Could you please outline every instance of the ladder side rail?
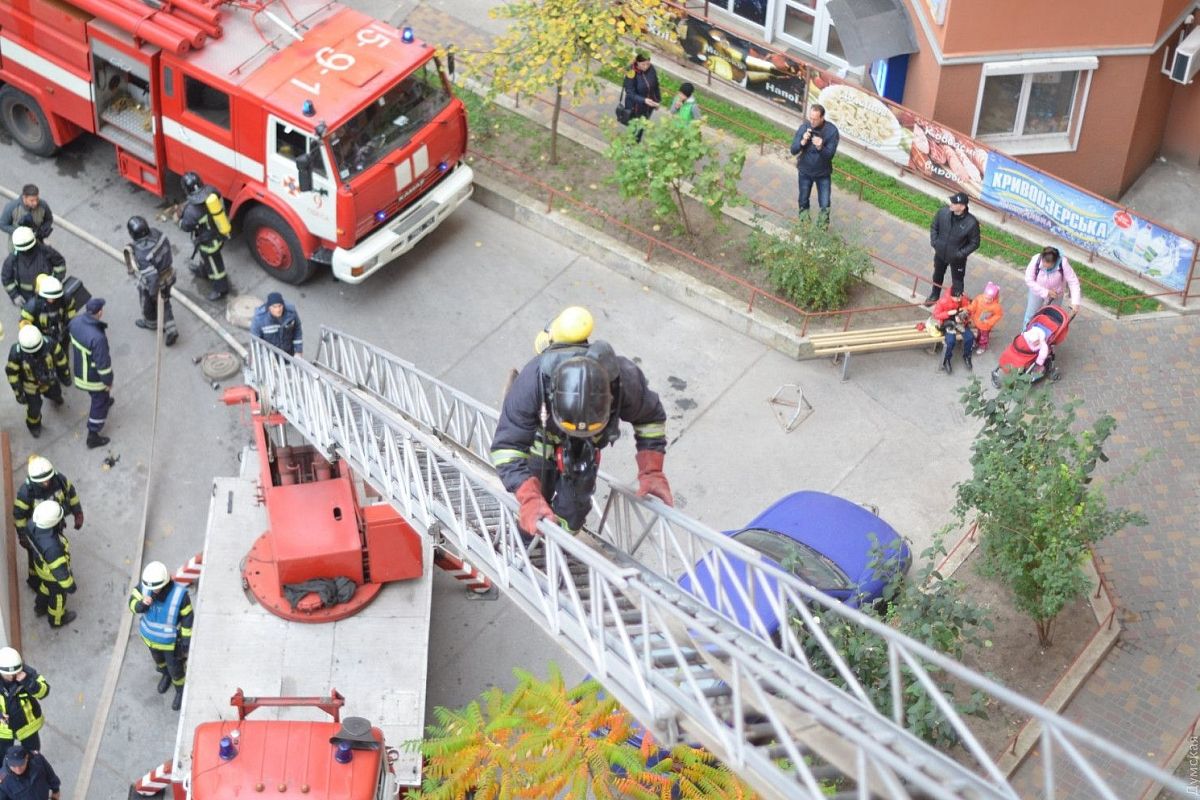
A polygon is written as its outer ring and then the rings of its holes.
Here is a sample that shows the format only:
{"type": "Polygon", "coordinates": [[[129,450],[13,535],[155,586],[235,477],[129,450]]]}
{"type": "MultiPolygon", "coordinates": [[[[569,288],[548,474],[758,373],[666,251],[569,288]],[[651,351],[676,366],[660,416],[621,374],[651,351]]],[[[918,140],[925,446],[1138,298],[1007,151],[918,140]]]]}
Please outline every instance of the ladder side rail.
{"type": "MultiPolygon", "coordinates": [[[[1171,782],[1166,774],[1089,732],[1048,712],[1039,705],[1028,700],[884,626],[805,586],[788,573],[775,570],[770,564],[754,564],[757,554],[740,547],[728,539],[695,523],[674,510],[656,503],[648,504],[618,484],[611,484],[610,503],[615,496],[623,504],[625,513],[605,513],[603,520],[626,520],[647,516],[647,505],[654,505],[652,521],[643,532],[641,542],[668,529],[675,535],[683,534],[683,541],[674,543],[675,553],[695,553],[698,546],[731,550],[756,571],[778,572],[767,580],[756,574],[750,586],[776,586],[793,592],[786,602],[796,608],[805,605],[799,596],[858,625],[865,624],[886,641],[889,647],[910,656],[904,661],[914,663],[925,662],[944,670],[991,697],[1037,718],[1069,740],[1078,741],[1090,750],[1102,752],[1141,775],[1158,780],[1167,777],[1169,786],[1177,786],[1179,781],[1171,782]]],[[[955,715],[950,715],[950,722],[969,745],[984,769],[994,776],[997,768],[990,758],[978,759],[982,752],[966,724],[955,715]]],[[[916,678],[927,691],[944,694],[924,669],[913,670],[916,678]]],[[[618,525],[610,523],[607,527],[618,535],[607,537],[615,541],[630,541],[632,526],[625,524],[618,525]]],[[[802,653],[798,640],[790,633],[782,639],[784,649],[794,655],[802,653]]],[[[445,387],[442,383],[428,376],[423,376],[432,387],[445,387]]],[[[446,395],[456,402],[463,398],[451,389],[446,395]]],[[[484,416],[490,410],[480,404],[471,402],[484,416]]],[[[825,647],[835,662],[840,658],[832,648],[825,647]]],[[[667,552],[661,545],[655,554],[661,557],[667,552]]],[[[811,631],[818,623],[808,622],[811,631]]],[[[777,606],[782,600],[772,600],[777,606]]],[[[898,673],[892,679],[901,680],[898,673]]],[[[686,565],[691,559],[683,558],[686,565]]]]}
{"type": "MultiPolygon", "coordinates": [[[[386,430],[389,420],[376,421],[366,409],[357,399],[350,397],[348,393],[343,393],[340,402],[331,404],[331,409],[336,416],[341,411],[342,417],[332,430],[348,436],[347,440],[343,443],[349,451],[348,455],[365,467],[372,477],[378,477],[378,471],[369,469],[369,459],[365,457],[367,451],[362,448],[363,445],[370,444],[373,437],[369,435],[377,431],[386,430]],[[352,429],[357,429],[355,436],[349,438],[352,429]]],[[[554,546],[578,551],[573,554],[575,558],[586,562],[591,561],[590,568],[594,569],[598,566],[597,561],[602,561],[598,553],[590,548],[580,545],[555,526],[546,525],[549,542],[554,546]]],[[[705,722],[711,722],[712,716],[710,708],[706,714],[697,714],[698,710],[708,705],[702,691],[692,680],[690,687],[691,691],[687,693],[675,703],[675,707],[686,709],[690,707],[687,715],[705,722]],[[692,702],[679,702],[687,700],[690,693],[692,702]]],[[[720,637],[716,637],[703,646],[715,648],[728,646],[723,641],[731,637],[746,639],[744,632],[739,628],[726,626],[720,637]]],[[[576,656],[584,656],[580,660],[586,665],[591,665],[602,669],[604,665],[588,658],[587,648],[589,644],[585,637],[575,636],[576,649],[576,656]]],[[[643,615],[640,620],[643,630],[653,631],[653,636],[662,637],[671,642],[669,631],[663,628],[661,624],[655,625],[652,620],[643,615]]],[[[511,520],[514,510],[514,501],[504,492],[502,495],[510,521],[508,529],[512,531],[516,531],[515,520],[511,520]]],[[[557,616],[558,610],[556,606],[554,613],[548,621],[544,616],[542,622],[547,622],[561,633],[563,621],[557,616]]],[[[321,377],[314,372],[306,375],[303,371],[297,371],[295,376],[302,379],[307,377],[309,381],[319,381],[321,377]]],[[[454,530],[466,531],[469,525],[460,525],[457,520],[452,520],[450,527],[454,530]]],[[[750,640],[739,643],[745,652],[752,652],[763,649],[750,647],[750,640]]],[[[864,742],[869,746],[873,746],[881,753],[888,754],[887,749],[878,746],[878,742],[873,742],[868,739],[864,742]]],[[[584,618],[575,604],[571,609],[571,617],[576,620],[584,618]]],[[[461,478],[461,469],[470,468],[469,464],[456,465],[450,465],[461,478]]],[[[811,674],[801,675],[792,674],[791,679],[812,679],[811,674]]],[[[423,444],[432,451],[437,448],[437,444],[431,441],[423,444]]],[[[734,753],[734,747],[727,745],[721,749],[725,753],[734,753]]],[[[677,600],[666,604],[669,609],[676,611],[677,600]]],[[[710,615],[710,620],[723,625],[725,621],[710,615]]],[[[688,674],[686,667],[686,658],[678,665],[684,669],[684,675],[688,674]]],[[[287,366],[296,369],[296,364],[283,365],[283,358],[277,359],[281,366],[287,366]]],[[[394,484],[378,487],[389,491],[394,488],[394,484]]],[[[852,736],[858,735],[859,732],[848,730],[844,732],[852,736]]],[[[616,569],[603,561],[606,570],[616,569]]],[[[785,660],[784,666],[795,667],[795,665],[785,660]]],[[[467,484],[460,479],[459,486],[464,488],[467,484]]],[[[442,506],[445,510],[451,504],[447,503],[442,506]]],[[[861,707],[858,712],[858,717],[862,717],[861,707]]],[[[606,580],[612,576],[599,576],[606,580]]],[[[681,648],[675,647],[676,652],[681,652],[681,648]]],[[[262,359],[256,359],[256,363],[262,363],[262,359]]],[[[575,597],[573,601],[577,604],[579,598],[575,597]]],[[[310,369],[309,365],[302,364],[306,369],[310,369]]],[[[695,622],[693,617],[690,622],[693,626],[695,622]]],[[[643,594],[643,599],[649,599],[647,595],[643,594]]],[[[572,606],[570,597],[567,605],[572,606]]],[[[413,442],[413,437],[409,436],[408,440],[413,442]]],[[[784,735],[787,733],[782,731],[778,735],[784,735]]],[[[494,551],[494,546],[487,548],[494,551]]],[[[387,494],[395,494],[392,490],[387,494]]],[[[494,545],[489,540],[488,545],[494,545]]],[[[326,386],[333,386],[330,382],[326,386]]],[[[470,544],[468,541],[462,544],[470,544]]],[[[493,502],[496,497],[492,496],[493,502]]]]}

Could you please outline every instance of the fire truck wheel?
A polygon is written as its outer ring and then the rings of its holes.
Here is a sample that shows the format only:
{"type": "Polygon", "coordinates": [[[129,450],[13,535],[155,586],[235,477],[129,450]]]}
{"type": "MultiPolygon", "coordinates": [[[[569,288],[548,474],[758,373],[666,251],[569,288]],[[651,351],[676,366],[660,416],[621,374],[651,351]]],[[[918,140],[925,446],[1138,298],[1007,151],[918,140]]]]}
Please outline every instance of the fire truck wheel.
{"type": "Polygon", "coordinates": [[[49,124],[37,101],[25,93],[11,86],[4,86],[0,91],[0,120],[11,135],[23,148],[39,156],[52,156],[58,148],[53,139],[49,124]]]}
{"type": "Polygon", "coordinates": [[[313,273],[316,267],[305,255],[298,238],[286,221],[270,208],[263,206],[257,206],[248,212],[244,225],[245,236],[254,258],[265,270],[283,282],[293,285],[303,284],[313,273]]]}

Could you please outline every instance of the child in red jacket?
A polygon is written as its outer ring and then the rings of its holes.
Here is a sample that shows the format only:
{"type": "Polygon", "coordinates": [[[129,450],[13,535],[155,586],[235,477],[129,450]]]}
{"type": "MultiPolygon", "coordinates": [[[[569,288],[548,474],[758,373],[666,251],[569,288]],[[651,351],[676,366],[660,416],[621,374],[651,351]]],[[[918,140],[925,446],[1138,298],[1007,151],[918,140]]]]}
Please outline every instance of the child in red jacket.
{"type": "Polygon", "coordinates": [[[974,334],[970,322],[970,298],[964,294],[961,289],[953,289],[951,293],[938,299],[932,310],[932,316],[944,335],[944,356],[939,368],[948,375],[952,373],[952,356],[959,334],[963,340],[963,359],[968,371],[973,369],[972,358],[974,343],[974,334]]]}
{"type": "Polygon", "coordinates": [[[988,282],[983,293],[975,298],[970,304],[969,309],[971,323],[978,332],[975,353],[986,352],[989,343],[990,333],[1003,317],[1003,309],[999,299],[999,287],[992,282],[988,282]]]}

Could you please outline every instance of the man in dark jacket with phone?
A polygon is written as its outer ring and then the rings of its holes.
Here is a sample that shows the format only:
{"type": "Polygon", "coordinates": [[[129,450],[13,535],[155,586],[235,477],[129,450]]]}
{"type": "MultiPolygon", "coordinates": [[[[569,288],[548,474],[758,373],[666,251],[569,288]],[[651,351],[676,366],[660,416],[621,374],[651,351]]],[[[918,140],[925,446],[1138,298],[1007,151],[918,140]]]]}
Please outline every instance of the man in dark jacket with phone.
{"type": "Polygon", "coordinates": [[[808,109],[806,121],[800,125],[793,138],[790,151],[796,158],[799,188],[799,215],[805,219],[809,213],[812,186],[817,185],[820,224],[828,227],[831,199],[832,161],[836,153],[840,137],[836,126],[825,119],[825,108],[819,104],[812,104],[808,109]]]}
{"type": "Polygon", "coordinates": [[[966,261],[968,256],[980,247],[980,231],[978,221],[968,210],[969,198],[965,193],[959,192],[949,197],[949,205],[938,210],[933,219],[930,231],[930,240],[934,253],[933,286],[924,305],[932,306],[940,296],[947,266],[950,267],[954,294],[962,294],[964,288],[966,261]]]}

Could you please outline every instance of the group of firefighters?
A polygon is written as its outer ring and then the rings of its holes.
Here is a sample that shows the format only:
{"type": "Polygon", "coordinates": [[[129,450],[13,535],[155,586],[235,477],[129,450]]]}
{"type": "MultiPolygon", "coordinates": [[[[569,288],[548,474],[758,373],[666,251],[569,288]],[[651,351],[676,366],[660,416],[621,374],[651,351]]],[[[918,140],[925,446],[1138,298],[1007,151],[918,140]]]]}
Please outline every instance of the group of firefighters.
{"type": "MultiPolygon", "coordinates": [[[[505,398],[490,455],[502,482],[519,502],[519,526],[529,539],[540,534],[543,519],[574,533],[583,526],[591,507],[602,449],[618,440],[622,419],[633,426],[640,495],[652,495],[670,506],[674,501],[663,468],[667,440],[665,409],[640,368],[603,341],[591,339],[595,320],[585,308],[569,307],[548,324],[535,340],[535,356],[516,376],[505,398]]],[[[11,350],[7,372],[32,436],[40,435],[42,397],[62,405],[62,387],[72,382],[92,395],[87,446],[97,447],[110,441],[100,434],[111,399],[112,375],[101,298],[89,298],[81,312],[62,296],[66,261],[46,243],[54,218],[32,184],[3,215],[3,223],[11,222],[13,253],[4,264],[4,287],[23,314],[17,342],[11,350]],[[74,357],[69,370],[65,350],[69,347],[74,357]]],[[[28,459],[26,481],[17,489],[12,511],[20,543],[28,553],[27,582],[35,594],[34,611],[56,630],[73,622],[77,613],[67,609],[67,596],[76,591],[64,518],[71,515],[75,531],[84,525],[83,507],[74,485],[47,458],[35,454],[28,459]]],[[[49,693],[49,683],[8,646],[0,651],[0,798],[6,797],[5,781],[41,781],[56,798],[59,780],[41,754],[38,732],[45,723],[39,701],[49,693]]],[[[159,673],[158,692],[164,695],[174,686],[173,709],[181,708],[193,614],[187,585],[174,580],[162,561],[147,563],[127,605],[139,618],[139,632],[159,673]]],[[[128,220],[126,263],[137,279],[143,309],[137,326],[156,331],[159,295],[163,301],[163,333],[167,346],[179,338],[168,298],[174,281],[170,245],[164,234],[136,215],[128,220]]],[[[213,288],[210,300],[229,292],[221,251],[223,236],[205,200],[209,191],[189,172],[182,183],[189,199],[180,221],[185,230],[203,232],[194,238],[213,288]]],[[[300,317],[273,291],[252,320],[252,333],[292,355],[303,355],[300,317]]]]}

